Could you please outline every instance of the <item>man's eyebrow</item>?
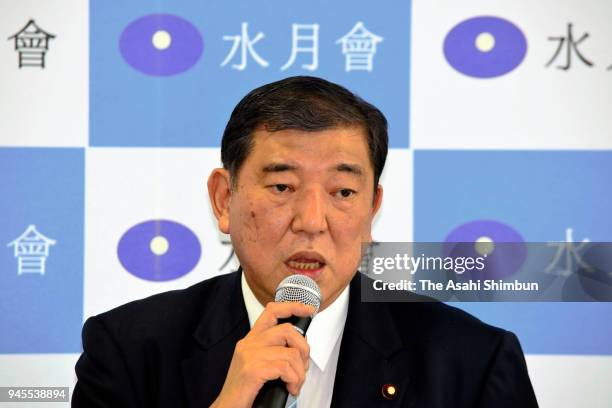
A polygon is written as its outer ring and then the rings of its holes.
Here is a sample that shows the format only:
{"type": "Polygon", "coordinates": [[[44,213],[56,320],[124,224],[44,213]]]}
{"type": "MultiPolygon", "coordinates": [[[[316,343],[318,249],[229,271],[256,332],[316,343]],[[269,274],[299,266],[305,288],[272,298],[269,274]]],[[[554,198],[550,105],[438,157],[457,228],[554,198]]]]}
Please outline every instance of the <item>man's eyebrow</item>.
{"type": "Polygon", "coordinates": [[[277,172],[292,171],[297,170],[297,166],[291,164],[285,163],[272,163],[263,167],[262,170],[265,173],[272,173],[277,172]]]}
{"type": "MultiPolygon", "coordinates": [[[[344,163],[340,163],[330,168],[330,171],[344,172],[347,173],[352,174],[358,177],[362,177],[364,173],[362,166],[354,164],[344,163]]],[[[298,170],[298,166],[293,164],[285,163],[279,162],[281,163],[271,163],[266,165],[261,169],[265,173],[273,173],[278,172],[293,171],[298,170]]]]}
{"type": "Polygon", "coordinates": [[[356,176],[361,177],[364,175],[364,171],[362,167],[358,165],[345,163],[341,163],[336,166],[332,168],[332,170],[340,172],[345,172],[356,175],[356,176]]]}

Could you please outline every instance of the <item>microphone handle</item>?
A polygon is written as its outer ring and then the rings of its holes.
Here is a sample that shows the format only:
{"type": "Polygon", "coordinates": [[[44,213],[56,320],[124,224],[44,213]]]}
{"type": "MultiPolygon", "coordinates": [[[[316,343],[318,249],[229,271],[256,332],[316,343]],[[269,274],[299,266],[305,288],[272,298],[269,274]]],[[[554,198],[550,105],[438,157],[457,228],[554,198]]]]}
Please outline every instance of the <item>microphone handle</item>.
{"type": "Polygon", "coordinates": [[[299,333],[304,336],[312,320],[311,316],[304,317],[292,316],[288,318],[282,318],[278,319],[278,325],[285,323],[291,323],[298,332],[299,333]]]}
{"type": "Polygon", "coordinates": [[[251,408],[285,408],[286,402],[288,398],[288,392],[286,388],[286,384],[279,378],[274,380],[268,381],[262,386],[251,408]]]}
{"type": "MultiPolygon", "coordinates": [[[[285,408],[286,403],[288,396],[288,392],[286,388],[286,384],[278,377],[277,379],[268,381],[263,385],[253,403],[252,408],[285,408]]],[[[280,324],[288,322],[292,324],[300,334],[304,335],[310,324],[312,317],[301,317],[293,316],[288,318],[279,319],[277,324],[280,324]]]]}

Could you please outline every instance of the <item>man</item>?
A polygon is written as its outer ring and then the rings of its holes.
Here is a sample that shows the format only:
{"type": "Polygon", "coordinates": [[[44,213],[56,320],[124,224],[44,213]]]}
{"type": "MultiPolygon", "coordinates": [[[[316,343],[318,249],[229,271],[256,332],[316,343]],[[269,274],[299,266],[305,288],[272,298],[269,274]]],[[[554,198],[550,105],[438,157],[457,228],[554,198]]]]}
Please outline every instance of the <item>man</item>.
{"type": "Polygon", "coordinates": [[[265,381],[280,378],[299,407],[537,407],[520,346],[514,334],[487,325],[459,310],[437,302],[407,303],[364,303],[359,299],[361,243],[371,241],[371,225],[384,196],[379,181],[387,154],[387,124],[382,112],[338,85],[314,77],[294,77],[263,86],[249,93],[234,109],[223,136],[221,155],[224,167],[213,171],[207,182],[211,203],[220,230],[229,234],[242,268],[237,272],[211,279],[181,291],[169,292],[138,301],[89,319],[82,330],[84,351],[76,366],[78,380],[73,396],[73,407],[250,407],[265,381]],[[305,339],[288,324],[277,325],[278,318],[311,315],[314,310],[296,303],[273,303],[275,288],[284,277],[295,273],[307,275],[318,283],[323,299],[320,311],[314,318],[305,339]]]}

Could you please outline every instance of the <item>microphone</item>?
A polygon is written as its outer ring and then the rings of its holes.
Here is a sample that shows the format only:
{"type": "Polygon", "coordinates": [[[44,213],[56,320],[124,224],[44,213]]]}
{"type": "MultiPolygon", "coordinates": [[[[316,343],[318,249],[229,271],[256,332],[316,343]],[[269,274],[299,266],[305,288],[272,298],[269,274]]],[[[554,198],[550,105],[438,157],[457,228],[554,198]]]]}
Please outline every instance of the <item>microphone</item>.
{"type": "MultiPolygon", "coordinates": [[[[321,295],[319,287],[313,279],[303,275],[296,274],[285,278],[277,287],[275,297],[275,302],[298,302],[315,307],[315,314],[319,309],[321,302],[321,295]]],[[[268,381],[263,385],[254,401],[253,408],[284,408],[288,397],[288,392],[286,388],[286,384],[280,379],[268,381]]],[[[290,322],[299,333],[304,336],[310,324],[312,317],[303,317],[293,316],[288,318],[279,319],[278,324],[290,322]]]]}

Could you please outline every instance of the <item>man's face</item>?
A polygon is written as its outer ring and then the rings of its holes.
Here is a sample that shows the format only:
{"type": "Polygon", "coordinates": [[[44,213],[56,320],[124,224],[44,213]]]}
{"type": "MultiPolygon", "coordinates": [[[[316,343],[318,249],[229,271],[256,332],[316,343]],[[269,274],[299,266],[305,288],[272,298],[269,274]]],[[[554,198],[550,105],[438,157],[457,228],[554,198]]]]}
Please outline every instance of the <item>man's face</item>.
{"type": "MultiPolygon", "coordinates": [[[[273,300],[276,287],[284,277],[294,274],[304,274],[315,280],[321,289],[323,300],[322,309],[332,303],[353,277],[361,259],[361,242],[370,242],[372,220],[380,205],[382,194],[380,186],[375,200],[372,188],[374,177],[364,130],[358,126],[313,132],[290,130],[271,132],[261,129],[254,133],[254,146],[239,171],[236,188],[225,196],[215,188],[211,190],[211,182],[215,176],[229,179],[226,170],[216,169],[209,181],[210,197],[216,196],[220,204],[215,211],[222,231],[231,235],[233,245],[244,271],[246,279],[259,301],[264,304],[273,300]]],[[[212,183],[225,189],[223,181],[212,183]]]]}

